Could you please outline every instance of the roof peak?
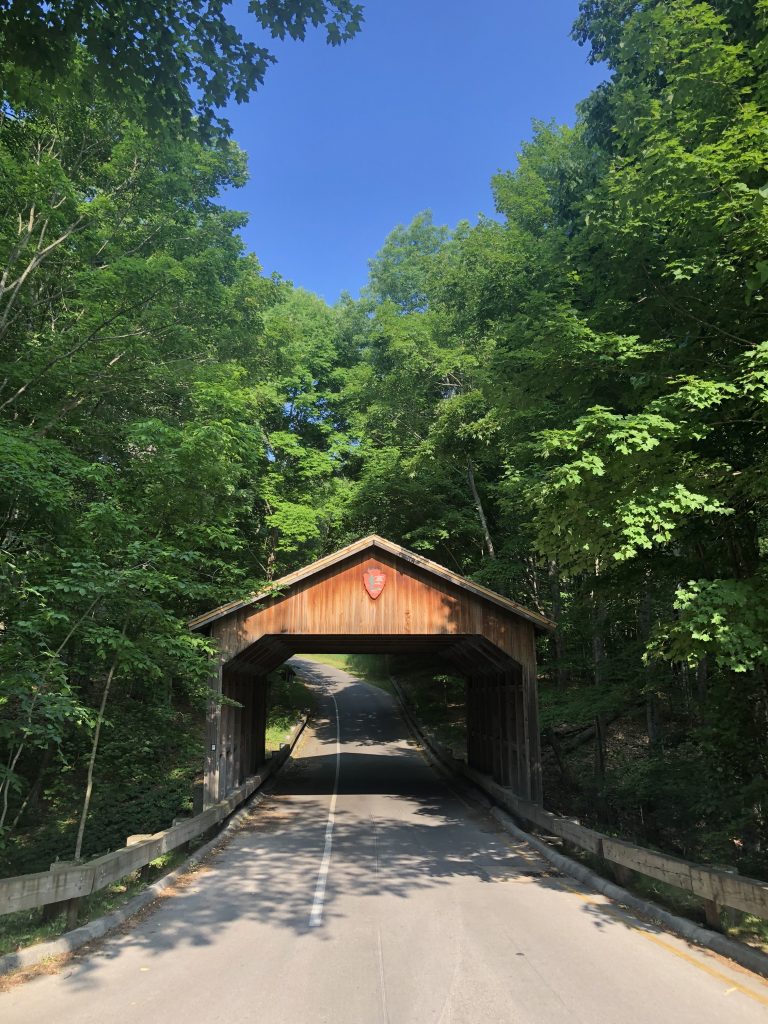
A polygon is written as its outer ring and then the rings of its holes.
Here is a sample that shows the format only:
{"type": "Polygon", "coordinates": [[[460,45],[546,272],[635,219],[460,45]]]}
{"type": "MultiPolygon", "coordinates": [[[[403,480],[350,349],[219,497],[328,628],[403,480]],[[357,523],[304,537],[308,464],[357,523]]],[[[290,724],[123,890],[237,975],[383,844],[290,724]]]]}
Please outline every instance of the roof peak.
{"type": "Polygon", "coordinates": [[[263,590],[247,598],[221,606],[191,620],[188,626],[193,630],[197,630],[219,619],[265,599],[363,551],[368,547],[379,548],[393,556],[419,568],[529,621],[540,631],[551,632],[556,626],[549,619],[486,587],[456,573],[435,562],[377,534],[370,534],[275,581],[263,590]]]}

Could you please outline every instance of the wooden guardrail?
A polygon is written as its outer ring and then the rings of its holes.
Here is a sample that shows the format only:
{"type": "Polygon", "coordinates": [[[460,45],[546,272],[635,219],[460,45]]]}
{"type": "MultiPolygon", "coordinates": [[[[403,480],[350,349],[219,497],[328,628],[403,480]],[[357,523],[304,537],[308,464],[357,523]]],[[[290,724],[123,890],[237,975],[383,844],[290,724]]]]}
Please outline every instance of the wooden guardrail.
{"type": "Polygon", "coordinates": [[[768,883],[739,875],[736,869],[703,865],[647,849],[622,840],[613,838],[581,825],[578,821],[558,816],[531,802],[518,797],[513,791],[495,782],[488,776],[469,767],[463,759],[456,758],[413,718],[402,691],[396,680],[391,678],[409,724],[423,739],[433,754],[451,770],[465,776],[491,796],[498,804],[518,818],[532,825],[544,835],[559,838],[566,844],[587,852],[607,863],[620,885],[630,883],[633,871],[698,896],[702,901],[708,927],[722,930],[720,915],[723,908],[742,912],[768,920],[768,883]]]}
{"type": "Polygon", "coordinates": [[[125,847],[83,863],[61,862],[53,863],[48,871],[0,879],[0,915],[56,903],[67,904],[68,917],[72,922],[76,917],[77,901],[148,865],[157,858],[204,834],[231,815],[272,773],[288,756],[291,747],[284,745],[280,751],[274,753],[257,774],[250,777],[226,798],[196,816],[179,821],[169,828],[147,837],[130,837],[125,847]]]}
{"type": "Polygon", "coordinates": [[[633,872],[658,880],[702,898],[707,924],[711,927],[721,929],[720,910],[726,907],[768,920],[768,883],[740,875],[733,869],[703,865],[651,850],[589,829],[572,820],[560,817],[518,797],[509,790],[464,765],[461,772],[492,795],[497,802],[514,815],[532,824],[545,835],[555,836],[574,847],[587,851],[610,865],[620,884],[628,884],[633,872]]]}

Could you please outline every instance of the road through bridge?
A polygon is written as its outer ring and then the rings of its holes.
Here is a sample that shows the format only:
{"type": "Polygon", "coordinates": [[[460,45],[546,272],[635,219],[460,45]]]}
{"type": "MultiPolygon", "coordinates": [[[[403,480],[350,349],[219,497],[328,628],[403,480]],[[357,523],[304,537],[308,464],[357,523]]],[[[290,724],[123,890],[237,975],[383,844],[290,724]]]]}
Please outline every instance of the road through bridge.
{"type": "Polygon", "coordinates": [[[9,1024],[157,1024],[271,1024],[276,1021],[316,1024],[755,1024],[766,1021],[768,989],[761,979],[641,921],[574,881],[559,875],[530,848],[505,834],[469,793],[435,773],[415,747],[390,695],[336,669],[317,664],[309,668],[318,696],[318,713],[271,792],[224,848],[146,916],[58,970],[0,995],[0,1019],[9,1024]]]}

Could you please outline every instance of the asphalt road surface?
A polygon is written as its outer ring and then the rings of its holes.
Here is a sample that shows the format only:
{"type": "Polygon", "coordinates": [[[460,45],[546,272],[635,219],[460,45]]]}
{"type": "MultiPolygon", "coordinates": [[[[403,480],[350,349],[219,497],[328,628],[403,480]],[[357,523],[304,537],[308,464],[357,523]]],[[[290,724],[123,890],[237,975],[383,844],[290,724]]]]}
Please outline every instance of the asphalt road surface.
{"type": "Polygon", "coordinates": [[[485,812],[436,774],[413,744],[390,696],[337,670],[315,664],[313,672],[322,693],[316,726],[306,732],[271,794],[228,845],[151,912],[86,954],[74,958],[59,973],[34,979],[0,996],[2,1024],[113,1024],[123,1022],[350,1024],[582,1024],[750,1024],[768,1019],[768,985],[759,978],[627,914],[601,896],[552,871],[531,849],[505,835],[485,812]]]}

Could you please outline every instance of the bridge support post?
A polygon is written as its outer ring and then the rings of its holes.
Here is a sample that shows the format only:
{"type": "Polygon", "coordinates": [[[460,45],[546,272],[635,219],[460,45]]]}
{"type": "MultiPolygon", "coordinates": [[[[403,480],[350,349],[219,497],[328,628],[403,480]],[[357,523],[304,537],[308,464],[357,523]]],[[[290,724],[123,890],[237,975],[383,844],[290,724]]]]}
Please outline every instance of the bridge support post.
{"type": "Polygon", "coordinates": [[[488,674],[484,673],[482,679],[482,705],[483,739],[482,755],[483,771],[489,774],[493,773],[493,745],[492,728],[493,730],[491,699],[491,683],[488,674]]]}
{"type": "Polygon", "coordinates": [[[219,764],[221,741],[221,705],[217,698],[222,695],[223,673],[222,658],[218,655],[209,678],[209,686],[211,690],[211,697],[208,703],[205,734],[206,738],[206,745],[204,771],[203,804],[203,810],[217,802],[219,798],[219,764]]]}
{"type": "Polygon", "coordinates": [[[474,673],[467,681],[467,763],[476,770],[490,775],[501,785],[509,786],[517,794],[525,799],[540,803],[542,799],[540,749],[535,668],[532,672],[524,665],[509,669],[474,673]]]}
{"type": "Polygon", "coordinates": [[[499,783],[505,786],[512,786],[512,777],[509,738],[509,722],[508,709],[511,687],[509,677],[506,673],[499,678],[499,684],[497,688],[497,712],[499,755],[499,783]]]}
{"type": "Polygon", "coordinates": [[[266,759],[267,695],[268,687],[266,678],[262,676],[255,676],[253,684],[253,723],[251,732],[253,748],[252,759],[253,757],[254,772],[266,759]]]}
{"type": "Polygon", "coordinates": [[[243,704],[241,715],[241,761],[240,782],[244,781],[254,771],[252,763],[253,747],[253,718],[254,696],[254,683],[249,680],[243,684],[241,700],[243,704]]]}
{"type": "Polygon", "coordinates": [[[466,736],[466,756],[468,765],[474,765],[476,760],[476,753],[478,744],[477,733],[477,715],[476,711],[477,695],[476,687],[471,676],[465,676],[466,736]]]}
{"type": "Polygon", "coordinates": [[[211,692],[206,721],[206,747],[203,792],[203,810],[224,798],[250,775],[256,772],[265,759],[265,744],[267,717],[267,682],[264,676],[244,674],[234,666],[225,666],[219,657],[213,666],[209,682],[211,692]],[[238,702],[242,707],[220,704],[220,695],[238,702]]]}
{"type": "Polygon", "coordinates": [[[524,667],[522,685],[526,707],[525,712],[526,731],[528,743],[528,769],[529,791],[528,799],[538,804],[543,804],[543,783],[542,774],[537,675],[535,656],[534,652],[533,667],[524,667]]]}
{"type": "MultiPolygon", "coordinates": [[[[232,727],[233,709],[229,704],[223,704],[221,710],[220,746],[219,771],[219,799],[224,799],[232,787],[232,727]]],[[[232,695],[232,685],[225,673],[222,685],[223,689],[223,695],[230,699],[232,695]]]]}

